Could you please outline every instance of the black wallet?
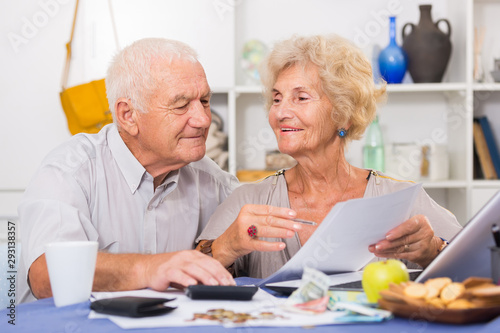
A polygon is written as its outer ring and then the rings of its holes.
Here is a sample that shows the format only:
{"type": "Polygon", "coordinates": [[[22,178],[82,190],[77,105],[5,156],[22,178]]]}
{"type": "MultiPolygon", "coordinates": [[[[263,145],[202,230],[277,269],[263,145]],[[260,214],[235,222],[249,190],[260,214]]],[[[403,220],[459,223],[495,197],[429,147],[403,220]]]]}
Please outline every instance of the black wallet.
{"type": "Polygon", "coordinates": [[[125,297],[111,298],[98,300],[91,303],[90,308],[99,313],[122,316],[135,317],[139,317],[154,316],[164,314],[176,309],[176,307],[169,307],[164,305],[164,303],[176,299],[138,297],[124,296],[125,297]]]}

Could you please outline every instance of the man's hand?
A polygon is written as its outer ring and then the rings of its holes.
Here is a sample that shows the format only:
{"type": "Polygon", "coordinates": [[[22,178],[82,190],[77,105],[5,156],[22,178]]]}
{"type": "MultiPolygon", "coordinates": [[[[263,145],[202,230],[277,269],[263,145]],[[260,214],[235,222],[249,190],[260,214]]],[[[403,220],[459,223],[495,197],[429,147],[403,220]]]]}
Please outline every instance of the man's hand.
{"type": "Polygon", "coordinates": [[[437,255],[442,242],[440,238],[434,235],[434,232],[427,218],[423,215],[416,215],[409,219],[390,231],[386,234],[386,239],[382,240],[375,244],[369,246],[369,251],[373,253],[378,257],[402,259],[406,259],[425,268],[437,255]]]}
{"type": "MultiPolygon", "coordinates": [[[[193,284],[222,285],[235,285],[234,280],[229,272],[216,260],[195,250],[186,250],[177,252],[148,255],[136,254],[122,254],[98,253],[93,286],[93,291],[116,291],[149,288],[160,291],[166,290],[169,286],[184,287],[193,284]]],[[[33,262],[29,270],[28,275],[31,289],[36,298],[46,298],[52,296],[45,254],[43,254],[33,262]]]]}
{"type": "Polygon", "coordinates": [[[190,250],[149,256],[144,262],[142,270],[144,274],[143,278],[147,281],[146,285],[152,289],[161,291],[166,289],[173,284],[177,286],[187,287],[189,285],[201,284],[208,285],[235,285],[235,282],[229,272],[216,260],[198,251],[190,250]]]}

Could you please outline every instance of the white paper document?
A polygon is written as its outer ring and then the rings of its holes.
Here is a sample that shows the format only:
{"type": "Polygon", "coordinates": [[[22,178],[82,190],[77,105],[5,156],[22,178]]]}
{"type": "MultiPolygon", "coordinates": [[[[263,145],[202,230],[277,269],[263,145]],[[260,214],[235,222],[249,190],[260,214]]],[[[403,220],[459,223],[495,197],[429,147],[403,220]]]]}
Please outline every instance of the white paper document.
{"type": "Polygon", "coordinates": [[[311,267],[328,274],[357,271],[363,267],[376,256],[368,251],[369,246],[385,238],[386,233],[408,219],[413,204],[421,188],[421,184],[416,184],[406,189],[378,197],[355,199],[339,203],[335,205],[303,247],[278,271],[260,282],[259,285],[282,281],[292,280],[301,278],[304,267],[311,267]]]}

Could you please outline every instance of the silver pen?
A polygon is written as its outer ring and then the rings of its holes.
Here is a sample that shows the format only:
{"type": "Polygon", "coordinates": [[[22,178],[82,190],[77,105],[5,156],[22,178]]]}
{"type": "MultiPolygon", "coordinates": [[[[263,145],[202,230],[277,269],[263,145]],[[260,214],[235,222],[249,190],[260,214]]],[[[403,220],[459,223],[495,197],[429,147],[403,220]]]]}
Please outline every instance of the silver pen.
{"type": "Polygon", "coordinates": [[[305,220],[297,218],[293,219],[291,219],[295,222],[307,225],[311,225],[313,226],[317,225],[317,223],[312,221],[305,220]]]}

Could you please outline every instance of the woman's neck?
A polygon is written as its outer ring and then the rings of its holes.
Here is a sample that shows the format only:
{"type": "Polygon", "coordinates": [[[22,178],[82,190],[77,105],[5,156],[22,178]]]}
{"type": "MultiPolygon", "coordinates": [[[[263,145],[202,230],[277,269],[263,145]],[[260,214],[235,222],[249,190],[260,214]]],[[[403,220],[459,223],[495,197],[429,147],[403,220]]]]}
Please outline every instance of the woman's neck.
{"type": "Polygon", "coordinates": [[[332,163],[331,160],[326,163],[320,163],[311,160],[301,161],[294,167],[287,171],[287,183],[300,193],[305,193],[309,194],[313,192],[325,193],[333,191],[335,192],[344,190],[346,184],[349,180],[351,171],[351,165],[347,162],[341,153],[338,158],[332,163]]]}

